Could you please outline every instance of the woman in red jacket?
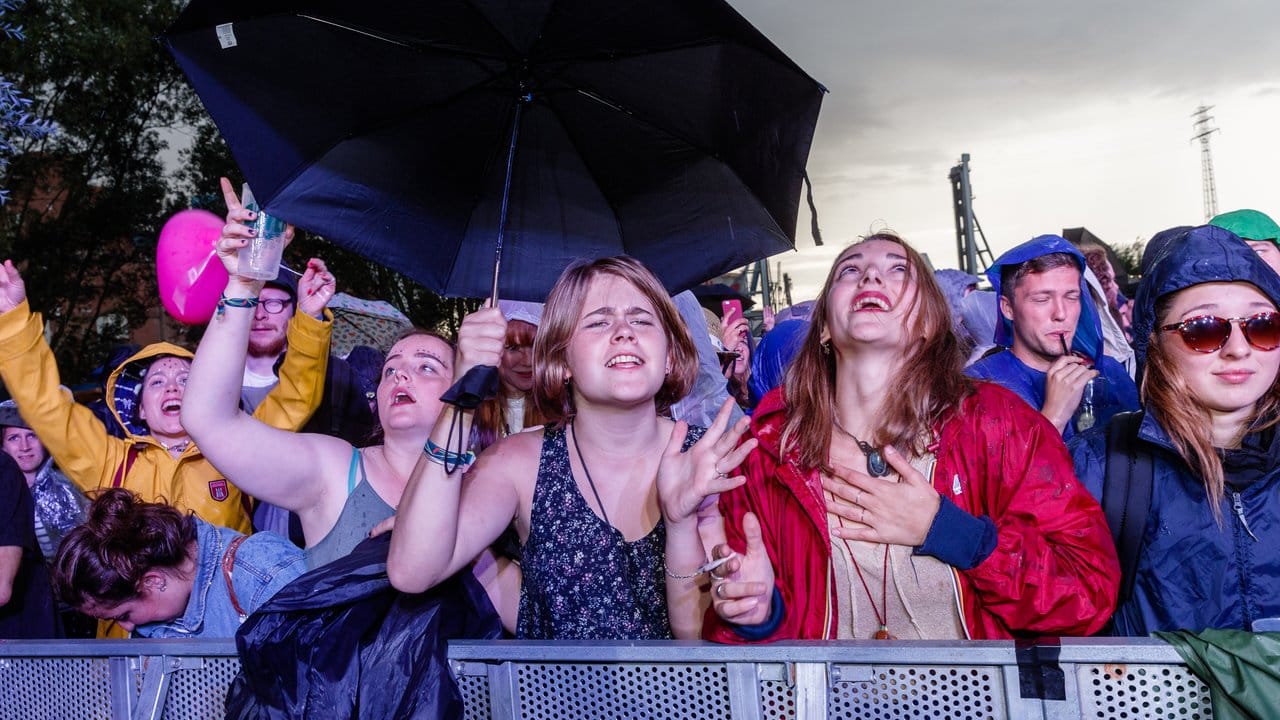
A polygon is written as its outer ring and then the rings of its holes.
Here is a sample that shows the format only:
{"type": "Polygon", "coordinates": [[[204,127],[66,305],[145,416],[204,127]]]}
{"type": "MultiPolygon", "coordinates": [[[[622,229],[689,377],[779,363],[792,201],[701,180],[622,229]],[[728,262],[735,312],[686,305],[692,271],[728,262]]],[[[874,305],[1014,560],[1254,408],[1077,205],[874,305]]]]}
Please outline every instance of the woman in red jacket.
{"type": "Polygon", "coordinates": [[[723,642],[788,639],[906,639],[1007,638],[1017,634],[1089,635],[1102,627],[1113,612],[1119,572],[1114,547],[1101,509],[1077,479],[1059,434],[1032,407],[999,386],[968,380],[963,373],[964,356],[952,331],[946,301],[922,257],[895,235],[880,232],[847,248],[835,262],[814,310],[814,322],[783,386],[764,397],[751,422],[758,445],[742,466],[748,483],[720,497],[727,541],[714,547],[714,555],[740,554],[715,573],[704,637],[723,642]]]}

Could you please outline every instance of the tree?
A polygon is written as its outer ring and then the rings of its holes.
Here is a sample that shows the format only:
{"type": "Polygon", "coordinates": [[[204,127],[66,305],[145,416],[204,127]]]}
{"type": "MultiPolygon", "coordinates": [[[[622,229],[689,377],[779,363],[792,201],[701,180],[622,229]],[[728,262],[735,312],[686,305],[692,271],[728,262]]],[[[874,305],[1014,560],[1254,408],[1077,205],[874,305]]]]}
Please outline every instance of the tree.
{"type": "Polygon", "coordinates": [[[18,12],[29,33],[41,41],[25,44],[22,53],[11,47],[0,48],[0,62],[31,95],[33,115],[57,123],[60,133],[21,138],[4,180],[12,195],[0,236],[0,251],[22,264],[33,309],[42,310],[49,321],[51,342],[65,378],[82,378],[117,340],[120,320],[138,328],[157,301],[154,271],[154,238],[166,210],[174,204],[163,156],[170,149],[165,134],[196,125],[203,114],[200,104],[154,39],[176,16],[181,4],[175,0],[97,0],[93,3],[45,0],[24,5],[18,12]],[[114,322],[99,322],[102,316],[115,316],[114,322]]]}
{"type": "MultiPolygon", "coordinates": [[[[6,68],[6,80],[26,89],[31,97],[23,113],[41,123],[57,123],[58,134],[24,134],[14,139],[15,156],[0,181],[12,194],[0,223],[0,258],[11,257],[22,266],[33,309],[43,311],[51,332],[50,340],[64,378],[70,381],[85,377],[118,341],[121,326],[136,329],[160,312],[154,265],[157,234],[165,219],[178,209],[197,205],[222,214],[217,175],[238,175],[212,123],[175,62],[155,39],[171,24],[184,4],[183,0],[44,0],[15,9],[13,27],[24,27],[39,43],[0,43],[0,67],[6,68]]],[[[396,274],[304,235],[288,256],[295,262],[312,252],[331,261],[349,293],[393,301],[419,324],[454,329],[469,302],[440,299],[396,274]]],[[[0,0],[7,11],[15,0],[0,0]]]]}
{"type": "MultiPolygon", "coordinates": [[[[338,279],[339,290],[362,298],[386,300],[404,312],[415,325],[453,335],[465,314],[479,307],[479,300],[440,297],[406,276],[325,240],[322,236],[299,229],[294,241],[285,253],[285,264],[301,270],[309,257],[322,257],[338,279]]],[[[179,192],[188,195],[191,207],[200,207],[222,215],[225,211],[218,183],[220,177],[230,177],[237,188],[239,172],[224,141],[211,123],[206,122],[198,128],[191,146],[183,152],[177,179],[179,192]]]]}
{"type": "MultiPolygon", "coordinates": [[[[15,86],[0,74],[0,172],[4,171],[16,149],[10,138],[21,137],[36,139],[47,135],[55,130],[54,124],[31,116],[29,112],[31,100],[23,95],[15,86]]],[[[21,26],[8,21],[5,16],[20,5],[20,0],[0,0],[0,34],[11,40],[20,41],[26,40],[21,26]]],[[[8,201],[8,190],[0,186],[0,206],[8,201]]]]}

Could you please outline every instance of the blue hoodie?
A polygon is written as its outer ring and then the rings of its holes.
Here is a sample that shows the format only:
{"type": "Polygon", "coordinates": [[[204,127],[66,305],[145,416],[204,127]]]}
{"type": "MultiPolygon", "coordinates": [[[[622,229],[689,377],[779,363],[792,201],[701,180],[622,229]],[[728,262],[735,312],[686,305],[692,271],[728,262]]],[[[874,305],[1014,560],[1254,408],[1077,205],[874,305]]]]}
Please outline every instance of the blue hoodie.
{"type": "MultiPolygon", "coordinates": [[[[1240,449],[1226,452],[1225,464],[1227,487],[1221,508],[1222,526],[1216,522],[1201,479],[1181,457],[1161,422],[1161,409],[1147,404],[1137,440],[1150,448],[1153,458],[1152,499],[1131,598],[1118,608],[1114,627],[1118,635],[1144,636],[1158,630],[1225,628],[1249,630],[1254,619],[1280,616],[1280,470],[1280,445],[1275,427],[1246,435],[1240,449]]],[[[1134,347],[1140,362],[1144,362],[1156,322],[1154,307],[1160,297],[1205,282],[1249,282],[1280,307],[1280,278],[1234,233],[1211,226],[1184,229],[1158,250],[1134,297],[1134,347]]],[[[1101,424],[1069,442],[1078,478],[1100,500],[1105,477],[1107,432],[1101,424]]]]}
{"type": "MultiPolygon", "coordinates": [[[[1104,382],[1092,385],[1095,394],[1100,387],[1101,396],[1090,399],[1094,422],[1103,425],[1115,413],[1138,409],[1138,395],[1136,386],[1121,363],[1103,354],[1104,343],[1100,316],[1084,277],[1085,260],[1082,254],[1064,238],[1056,235],[1040,235],[1000,255],[986,273],[998,298],[1002,288],[1001,274],[1005,266],[1018,265],[1039,257],[1054,253],[1065,253],[1074,257],[1080,273],[1081,312],[1072,341],[1072,349],[1092,359],[1104,382]]],[[[997,383],[1016,393],[1037,410],[1041,409],[1045,400],[1046,373],[1027,366],[1008,350],[988,356],[972,364],[965,372],[972,377],[997,383]]],[[[1013,343],[1013,324],[1001,314],[998,301],[995,310],[995,344],[1009,349],[1013,343]]],[[[1082,412],[1078,409],[1076,415],[1063,431],[1064,441],[1075,436],[1082,412]]]]}

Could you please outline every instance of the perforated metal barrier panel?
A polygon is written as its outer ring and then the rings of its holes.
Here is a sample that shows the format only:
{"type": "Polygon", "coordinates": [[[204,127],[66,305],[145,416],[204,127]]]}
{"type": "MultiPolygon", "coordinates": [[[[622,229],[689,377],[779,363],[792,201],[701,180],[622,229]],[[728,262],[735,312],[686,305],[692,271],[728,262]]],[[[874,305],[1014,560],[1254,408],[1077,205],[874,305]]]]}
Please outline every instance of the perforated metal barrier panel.
{"type": "Polygon", "coordinates": [[[1118,664],[1082,665],[1076,669],[1082,718],[1106,718],[1208,720],[1212,718],[1208,688],[1185,667],[1180,665],[1118,664]]]}
{"type": "MultiPolygon", "coordinates": [[[[465,706],[465,719],[573,720],[579,718],[784,720],[817,718],[873,720],[929,718],[1058,720],[1067,718],[1211,720],[1209,689],[1188,671],[1172,648],[1157,640],[1065,640],[1055,650],[1060,699],[1024,697],[1014,644],[1006,642],[934,643],[796,643],[741,647],[679,642],[589,643],[459,642],[450,645],[450,660],[465,706]]],[[[0,642],[0,720],[204,719],[222,717],[226,692],[240,665],[230,641],[129,641],[0,642]]]]}
{"type": "Polygon", "coordinates": [[[865,673],[868,679],[845,682],[833,682],[829,695],[829,717],[854,720],[892,720],[922,718],[955,718],[959,720],[1006,717],[1003,681],[999,668],[986,667],[864,666],[845,666],[832,669],[835,678],[865,673]]]}

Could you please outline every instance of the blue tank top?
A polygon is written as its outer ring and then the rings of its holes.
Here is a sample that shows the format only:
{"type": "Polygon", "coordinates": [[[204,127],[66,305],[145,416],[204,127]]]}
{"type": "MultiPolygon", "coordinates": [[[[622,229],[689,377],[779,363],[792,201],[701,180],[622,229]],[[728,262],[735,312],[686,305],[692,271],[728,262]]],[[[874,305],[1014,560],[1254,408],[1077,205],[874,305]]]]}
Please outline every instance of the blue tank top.
{"type": "MultiPolygon", "coordinates": [[[[565,430],[546,428],[544,434],[531,510],[529,535],[523,547],[523,577],[516,637],[524,639],[670,639],[671,635],[665,596],[665,527],[661,519],[647,536],[628,543],[619,531],[594,513],[580,492],[571,472],[565,430]]],[[[682,450],[687,451],[706,430],[691,426],[682,450]]]]}

